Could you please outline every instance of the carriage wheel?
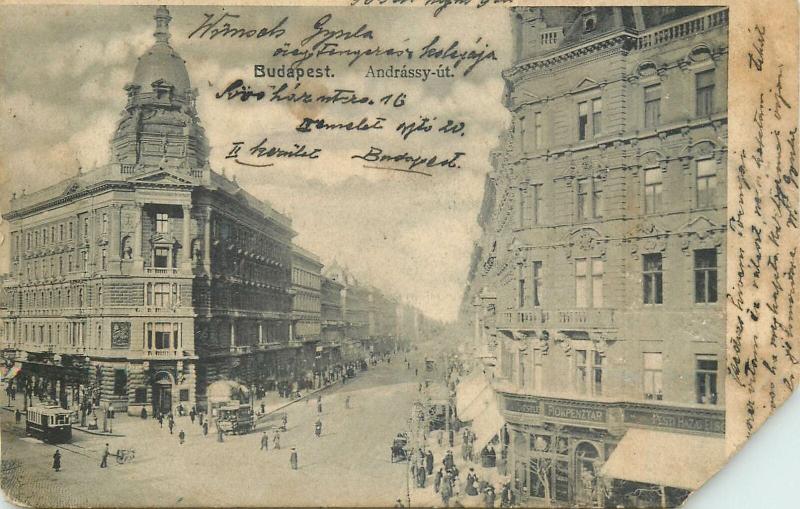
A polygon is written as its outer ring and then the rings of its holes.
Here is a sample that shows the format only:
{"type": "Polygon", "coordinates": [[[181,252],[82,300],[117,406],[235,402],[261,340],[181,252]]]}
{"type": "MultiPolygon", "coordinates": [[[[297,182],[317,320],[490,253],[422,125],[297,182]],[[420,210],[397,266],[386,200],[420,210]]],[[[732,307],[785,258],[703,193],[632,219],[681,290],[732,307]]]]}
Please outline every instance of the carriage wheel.
{"type": "Polygon", "coordinates": [[[122,454],[115,455],[116,461],[119,464],[123,464],[125,461],[125,456],[123,452],[122,454]]]}

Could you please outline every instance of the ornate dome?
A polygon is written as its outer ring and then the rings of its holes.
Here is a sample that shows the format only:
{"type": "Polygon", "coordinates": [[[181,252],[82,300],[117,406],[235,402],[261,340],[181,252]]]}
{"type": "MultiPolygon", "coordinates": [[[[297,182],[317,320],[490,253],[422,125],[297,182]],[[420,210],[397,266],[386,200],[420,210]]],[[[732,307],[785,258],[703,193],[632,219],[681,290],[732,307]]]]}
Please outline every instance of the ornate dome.
{"type": "Polygon", "coordinates": [[[154,17],[156,21],[156,30],[154,34],[156,42],[145,54],[140,57],[136,66],[132,84],[141,87],[142,92],[152,92],[151,84],[156,81],[162,80],[175,87],[175,92],[182,95],[191,88],[189,76],[184,61],[168,43],[170,35],[168,29],[171,18],[169,12],[165,6],[159,6],[154,17]]]}

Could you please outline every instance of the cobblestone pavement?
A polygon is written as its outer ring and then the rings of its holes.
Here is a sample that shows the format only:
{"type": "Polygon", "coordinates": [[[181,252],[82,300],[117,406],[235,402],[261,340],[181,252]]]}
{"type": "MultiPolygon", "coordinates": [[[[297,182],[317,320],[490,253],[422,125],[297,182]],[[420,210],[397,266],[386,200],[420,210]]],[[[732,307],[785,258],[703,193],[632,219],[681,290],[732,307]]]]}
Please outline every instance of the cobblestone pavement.
{"type": "Polygon", "coordinates": [[[23,427],[14,423],[12,412],[2,411],[2,487],[8,498],[36,506],[112,505],[119,506],[275,505],[310,506],[333,503],[364,506],[392,506],[397,498],[406,499],[406,463],[391,463],[389,447],[394,436],[406,426],[419,381],[400,359],[390,365],[382,364],[363,373],[345,385],[339,384],[322,392],[322,437],[314,436],[314,424],[318,416],[315,397],[286,406],[288,429],[281,437],[281,450],[259,450],[263,430],[272,435],[273,421],[261,422],[253,434],[226,437],[221,444],[213,433],[203,436],[198,423],[191,424],[189,417],[178,417],[173,435],[155,421],[122,416],[115,420],[114,432],[124,433],[125,437],[107,437],[74,432],[72,443],[62,446],[62,471],[57,473],[50,468],[55,447],[24,436],[23,427]],[[110,458],[108,469],[99,468],[101,452],[106,441],[112,452],[120,448],[135,448],[136,456],[134,462],[120,465],[110,458]],[[291,471],[289,464],[290,447],[296,447],[299,455],[299,470],[291,471]],[[182,428],[186,433],[186,442],[180,445],[177,435],[182,428]],[[351,409],[344,408],[347,395],[351,401],[351,409]]]}

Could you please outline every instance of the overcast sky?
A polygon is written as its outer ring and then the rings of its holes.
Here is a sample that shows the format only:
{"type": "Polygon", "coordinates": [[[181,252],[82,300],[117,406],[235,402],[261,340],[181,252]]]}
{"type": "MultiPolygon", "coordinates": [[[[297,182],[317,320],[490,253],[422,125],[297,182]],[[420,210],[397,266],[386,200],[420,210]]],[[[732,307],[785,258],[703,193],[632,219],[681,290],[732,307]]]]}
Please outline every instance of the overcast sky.
{"type": "MultiPolygon", "coordinates": [[[[511,45],[509,13],[500,9],[449,9],[434,20],[427,9],[406,9],[228,8],[228,12],[242,15],[237,21],[242,27],[270,27],[287,15],[286,34],[282,40],[202,40],[186,38],[204,20],[203,13],[222,14],[221,7],[171,7],[171,45],[186,60],[193,86],[199,90],[198,110],[211,147],[211,167],[235,176],[242,187],[292,217],[297,243],[319,254],[325,263],[335,258],[365,280],[396,295],[407,297],[436,319],[455,319],[468,267],[472,243],[479,233],[476,221],[490,151],[509,118],[500,103],[503,87],[499,72],[508,66],[511,45]],[[251,79],[253,63],[278,66],[290,62],[272,57],[273,50],[284,42],[295,44],[312,30],[313,23],[329,10],[334,15],[329,25],[354,30],[363,22],[373,30],[374,40],[353,46],[409,47],[418,50],[437,32],[448,45],[456,38],[469,47],[494,48],[499,60],[481,64],[468,76],[450,80],[364,80],[369,65],[386,67],[397,60],[364,59],[350,68],[326,58],[308,64],[333,66],[336,78],[305,82],[316,92],[349,87],[379,97],[387,93],[406,92],[409,105],[398,110],[333,107],[301,110],[274,104],[235,104],[214,99],[214,94],[237,77],[264,88],[278,80],[251,79]],[[372,144],[393,151],[445,156],[464,150],[460,169],[434,171],[433,177],[366,169],[350,155],[366,152],[372,144]],[[324,160],[313,163],[280,161],[270,168],[247,168],[224,159],[234,140],[253,145],[266,136],[281,147],[301,143],[324,148],[324,160]],[[334,121],[358,120],[362,117],[386,116],[386,130],[373,135],[332,133],[300,135],[293,130],[303,116],[312,114],[334,121]],[[466,121],[465,137],[415,134],[404,142],[392,130],[401,120],[417,121],[420,114],[466,121]]],[[[3,64],[0,86],[3,119],[0,128],[0,210],[7,210],[11,192],[32,191],[108,161],[110,139],[125,102],[124,85],[131,80],[137,58],[153,43],[154,7],[22,7],[0,7],[0,54],[3,64]]],[[[399,62],[418,67],[434,67],[438,64],[416,60],[399,62]]],[[[7,249],[3,247],[0,270],[8,271],[7,249]]]]}

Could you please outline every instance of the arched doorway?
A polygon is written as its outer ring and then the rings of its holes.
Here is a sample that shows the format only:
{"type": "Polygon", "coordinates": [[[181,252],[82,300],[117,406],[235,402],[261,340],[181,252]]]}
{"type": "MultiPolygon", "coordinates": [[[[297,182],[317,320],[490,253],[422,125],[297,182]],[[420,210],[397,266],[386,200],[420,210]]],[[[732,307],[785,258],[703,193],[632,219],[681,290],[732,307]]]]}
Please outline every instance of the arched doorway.
{"type": "Polygon", "coordinates": [[[152,396],[153,412],[160,412],[163,414],[169,414],[172,410],[172,400],[173,396],[172,391],[174,383],[171,374],[162,371],[155,374],[152,386],[152,396]]]}
{"type": "Polygon", "coordinates": [[[576,447],[575,454],[575,467],[576,471],[575,494],[575,502],[587,506],[593,506],[598,497],[598,476],[600,457],[598,450],[592,443],[586,442],[582,442],[576,447]]]}

